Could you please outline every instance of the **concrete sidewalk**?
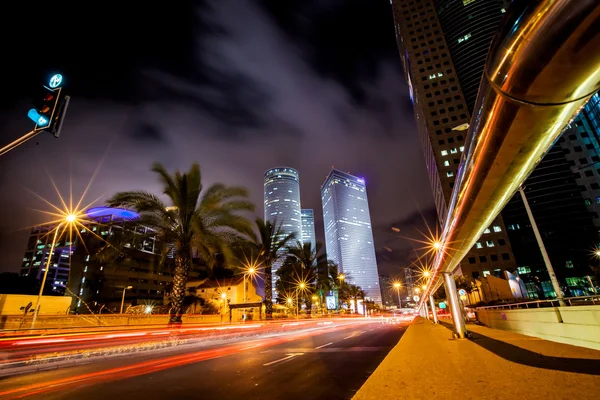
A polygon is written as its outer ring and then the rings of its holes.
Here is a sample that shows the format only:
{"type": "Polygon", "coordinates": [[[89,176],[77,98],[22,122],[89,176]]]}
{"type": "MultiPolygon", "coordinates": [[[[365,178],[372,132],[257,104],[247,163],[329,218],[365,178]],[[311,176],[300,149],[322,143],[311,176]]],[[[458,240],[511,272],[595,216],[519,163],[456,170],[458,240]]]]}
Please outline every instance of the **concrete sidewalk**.
{"type": "Polygon", "coordinates": [[[400,341],[356,394],[354,400],[416,399],[543,399],[598,399],[600,395],[600,351],[552,342],[541,339],[470,324],[466,328],[473,333],[473,339],[457,340],[452,339],[450,330],[445,325],[434,325],[425,319],[416,318],[400,341]]]}

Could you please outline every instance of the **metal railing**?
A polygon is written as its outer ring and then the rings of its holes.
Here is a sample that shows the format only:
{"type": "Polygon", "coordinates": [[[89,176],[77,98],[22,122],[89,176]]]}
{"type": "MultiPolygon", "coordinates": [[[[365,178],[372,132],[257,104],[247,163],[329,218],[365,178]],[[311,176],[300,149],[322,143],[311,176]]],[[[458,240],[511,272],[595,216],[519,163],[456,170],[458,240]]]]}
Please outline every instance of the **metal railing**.
{"type": "MultiPolygon", "coordinates": [[[[476,310],[485,309],[511,309],[515,308],[519,309],[526,308],[531,308],[554,307],[559,306],[559,299],[551,299],[549,300],[539,300],[516,303],[509,303],[490,306],[476,307],[476,310]]],[[[562,300],[570,306],[593,305],[600,304],[600,295],[594,295],[590,296],[580,296],[564,298],[562,300]]]]}

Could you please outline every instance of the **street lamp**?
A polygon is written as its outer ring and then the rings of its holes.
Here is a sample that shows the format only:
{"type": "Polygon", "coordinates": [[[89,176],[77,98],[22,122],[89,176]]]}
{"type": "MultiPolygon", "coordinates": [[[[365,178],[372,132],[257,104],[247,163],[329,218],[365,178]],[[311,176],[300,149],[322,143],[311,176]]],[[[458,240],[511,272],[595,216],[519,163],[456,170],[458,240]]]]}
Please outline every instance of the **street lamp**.
{"type": "Polygon", "coordinates": [[[299,302],[299,291],[302,290],[303,292],[306,287],[306,285],[304,282],[300,282],[298,285],[298,289],[296,291],[296,319],[298,322],[299,318],[299,307],[300,309],[299,302]]]}
{"type": "Polygon", "coordinates": [[[246,271],[243,275],[243,291],[244,295],[243,299],[243,303],[246,303],[247,299],[246,292],[247,294],[246,287],[246,277],[248,276],[252,280],[254,276],[256,273],[256,268],[253,266],[249,266],[246,271]]]}
{"type": "Polygon", "coordinates": [[[342,310],[341,309],[340,295],[341,289],[343,286],[345,275],[342,273],[340,273],[337,278],[340,282],[338,292],[338,311],[342,310]]]}
{"type": "Polygon", "coordinates": [[[122,298],[121,306],[120,310],[120,314],[123,314],[124,303],[125,295],[126,290],[129,290],[133,288],[133,286],[127,286],[123,289],[122,298]]]}
{"type": "Polygon", "coordinates": [[[401,302],[400,292],[401,284],[400,282],[395,282],[393,285],[395,289],[396,287],[398,297],[399,305],[399,309],[403,308],[402,307],[401,302]]]}
{"type": "Polygon", "coordinates": [[[45,285],[52,258],[54,252],[61,228],[64,226],[65,230],[73,225],[77,223],[78,218],[77,214],[73,213],[68,213],[63,217],[63,221],[61,221],[55,229],[55,230],[51,246],[48,255],[43,277],[37,299],[36,300],[36,304],[34,309],[34,313],[31,326],[33,330],[38,316],[40,305],[41,299],[45,285]]]}

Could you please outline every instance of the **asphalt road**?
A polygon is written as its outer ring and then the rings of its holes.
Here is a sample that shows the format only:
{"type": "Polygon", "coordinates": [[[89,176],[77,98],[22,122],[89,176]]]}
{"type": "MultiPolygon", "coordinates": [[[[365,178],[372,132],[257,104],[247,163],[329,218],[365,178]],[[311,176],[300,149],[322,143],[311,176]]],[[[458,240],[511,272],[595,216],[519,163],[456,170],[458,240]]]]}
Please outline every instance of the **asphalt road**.
{"type": "Polygon", "coordinates": [[[286,400],[303,399],[350,399],[396,344],[406,329],[406,325],[384,325],[379,323],[363,324],[282,336],[276,335],[240,341],[234,344],[224,344],[197,352],[188,349],[151,355],[131,356],[54,370],[7,378],[0,380],[0,398],[113,400],[124,399],[279,399],[286,400]]]}

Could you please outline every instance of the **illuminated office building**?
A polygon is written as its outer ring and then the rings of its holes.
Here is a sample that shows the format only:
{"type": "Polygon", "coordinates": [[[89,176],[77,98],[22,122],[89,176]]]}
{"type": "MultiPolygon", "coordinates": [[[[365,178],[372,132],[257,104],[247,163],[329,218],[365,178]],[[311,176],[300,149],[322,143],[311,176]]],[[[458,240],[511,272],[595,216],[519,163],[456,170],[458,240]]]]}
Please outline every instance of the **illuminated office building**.
{"type": "Polygon", "coordinates": [[[382,305],[382,300],[369,209],[365,181],[352,175],[333,169],[328,176],[321,188],[321,193],[325,231],[325,235],[327,258],[333,260],[338,266],[338,271],[344,274],[348,283],[360,286],[366,294],[366,298],[382,305]]]}
{"type": "Polygon", "coordinates": [[[301,209],[302,233],[302,243],[310,243],[312,248],[315,249],[316,247],[316,241],[314,221],[314,211],[311,209],[301,209]]]}
{"type": "MultiPolygon", "coordinates": [[[[466,132],[466,126],[470,121],[470,109],[473,105],[489,45],[505,10],[505,3],[497,0],[460,1],[438,0],[424,0],[406,1],[392,0],[392,6],[400,56],[413,103],[420,141],[423,150],[430,182],[439,219],[443,225],[447,212],[447,204],[451,196],[459,165],[463,155],[466,132]]],[[[516,265],[502,218],[498,216],[484,232],[473,248],[462,261],[460,266],[464,274],[475,277],[491,274],[501,276],[504,269],[514,269],[516,265]]]]}
{"type": "MultiPolygon", "coordinates": [[[[299,175],[295,169],[287,167],[278,167],[267,170],[264,175],[264,215],[265,221],[271,221],[281,227],[281,237],[276,239],[281,239],[290,234],[294,234],[295,239],[288,244],[293,245],[297,240],[302,242],[302,223],[300,199],[299,175]]],[[[276,272],[283,262],[283,260],[279,260],[272,266],[273,282],[273,299],[276,299],[275,284],[276,272]]],[[[286,252],[282,248],[281,253],[286,252]]]]}

